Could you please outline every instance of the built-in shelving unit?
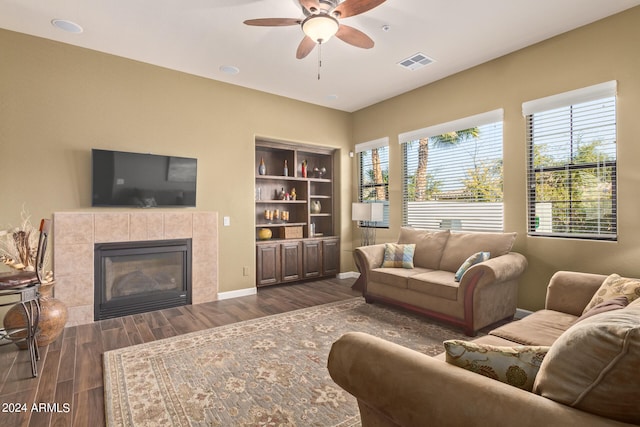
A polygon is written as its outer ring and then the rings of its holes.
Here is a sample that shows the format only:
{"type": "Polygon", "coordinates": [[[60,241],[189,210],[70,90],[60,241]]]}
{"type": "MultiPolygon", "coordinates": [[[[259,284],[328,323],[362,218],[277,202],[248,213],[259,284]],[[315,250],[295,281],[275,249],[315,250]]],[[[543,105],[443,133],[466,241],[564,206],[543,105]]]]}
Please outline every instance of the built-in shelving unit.
{"type": "Polygon", "coordinates": [[[334,149],[313,146],[265,141],[256,141],[255,160],[255,212],[257,259],[257,286],[262,286],[332,275],[339,273],[339,239],[335,236],[333,164],[334,160],[334,149]]]}

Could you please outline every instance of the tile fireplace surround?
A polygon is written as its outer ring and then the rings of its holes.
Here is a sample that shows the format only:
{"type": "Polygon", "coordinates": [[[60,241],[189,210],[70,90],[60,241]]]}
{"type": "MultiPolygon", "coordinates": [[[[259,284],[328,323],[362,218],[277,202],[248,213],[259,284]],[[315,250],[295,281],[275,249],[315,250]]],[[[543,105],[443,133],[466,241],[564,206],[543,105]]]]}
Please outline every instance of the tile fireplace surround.
{"type": "Polygon", "coordinates": [[[218,300],[218,212],[189,212],[163,211],[153,212],[125,211],[115,213],[101,212],[56,212],[53,216],[53,258],[54,276],[56,281],[55,296],[67,305],[69,314],[67,327],[94,322],[94,243],[160,240],[192,238],[192,303],[196,304],[218,300]]]}

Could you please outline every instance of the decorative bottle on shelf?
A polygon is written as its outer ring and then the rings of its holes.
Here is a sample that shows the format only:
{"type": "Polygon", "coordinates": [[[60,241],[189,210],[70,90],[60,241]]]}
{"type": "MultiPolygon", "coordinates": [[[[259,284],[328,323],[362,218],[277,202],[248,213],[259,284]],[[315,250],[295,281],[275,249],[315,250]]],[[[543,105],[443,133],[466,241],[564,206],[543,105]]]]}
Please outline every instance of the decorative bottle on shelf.
{"type": "Polygon", "coordinates": [[[301,174],[303,178],[306,178],[307,176],[307,161],[303,159],[301,169],[301,174]]]}
{"type": "Polygon", "coordinates": [[[258,170],[259,175],[266,175],[266,168],[263,157],[261,159],[258,170]]]}
{"type": "Polygon", "coordinates": [[[321,212],[321,205],[320,201],[316,200],[312,202],[310,209],[311,213],[312,213],[316,214],[321,212]]]}
{"type": "Polygon", "coordinates": [[[287,160],[284,160],[284,168],[283,173],[284,171],[284,176],[288,176],[288,167],[287,160]]]}

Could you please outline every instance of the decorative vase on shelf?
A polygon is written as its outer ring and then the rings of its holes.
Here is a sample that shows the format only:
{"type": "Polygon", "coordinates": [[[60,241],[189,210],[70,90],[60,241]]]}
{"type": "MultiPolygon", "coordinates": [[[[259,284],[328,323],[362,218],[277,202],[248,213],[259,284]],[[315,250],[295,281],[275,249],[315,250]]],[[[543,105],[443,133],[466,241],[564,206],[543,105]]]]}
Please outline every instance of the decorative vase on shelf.
{"type": "Polygon", "coordinates": [[[311,213],[316,214],[321,212],[321,205],[320,201],[316,200],[312,202],[310,208],[311,213]]]}
{"type": "Polygon", "coordinates": [[[266,175],[266,168],[263,157],[261,158],[258,170],[259,175],[266,175]]]}
{"type": "MultiPolygon", "coordinates": [[[[48,282],[42,284],[39,289],[40,293],[40,305],[41,309],[36,336],[37,347],[41,347],[45,346],[56,340],[62,332],[68,319],[68,311],[66,305],[61,301],[53,297],[53,289],[56,282],[48,282]]],[[[22,305],[18,304],[13,306],[6,314],[3,322],[6,329],[24,328],[26,321],[25,313],[22,305]]],[[[15,343],[19,348],[26,349],[26,342],[22,341],[15,343]]],[[[23,338],[26,332],[23,332],[12,335],[16,338],[23,338]]]]}
{"type": "Polygon", "coordinates": [[[258,238],[261,240],[267,240],[271,239],[272,235],[272,231],[268,228],[260,228],[258,232],[258,238]]]}

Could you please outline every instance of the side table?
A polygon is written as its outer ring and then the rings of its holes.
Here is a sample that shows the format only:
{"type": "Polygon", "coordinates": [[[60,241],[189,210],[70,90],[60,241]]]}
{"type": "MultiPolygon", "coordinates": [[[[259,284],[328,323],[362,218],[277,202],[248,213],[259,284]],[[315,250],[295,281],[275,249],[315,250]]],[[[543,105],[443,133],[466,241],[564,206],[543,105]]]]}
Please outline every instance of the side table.
{"type": "Polygon", "coordinates": [[[40,312],[39,293],[40,283],[33,283],[23,286],[10,288],[0,289],[0,298],[3,300],[8,299],[12,301],[0,303],[0,307],[7,306],[21,305],[25,316],[25,323],[23,327],[7,328],[0,328],[0,346],[22,342],[26,342],[30,357],[33,378],[37,376],[37,365],[36,361],[40,358],[38,349],[35,338],[40,316],[40,312]]]}

